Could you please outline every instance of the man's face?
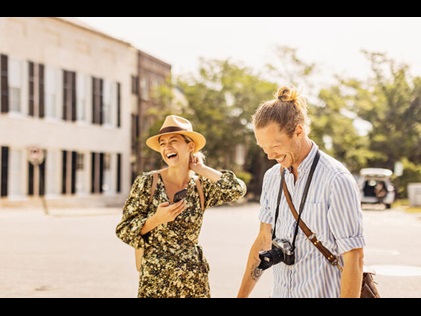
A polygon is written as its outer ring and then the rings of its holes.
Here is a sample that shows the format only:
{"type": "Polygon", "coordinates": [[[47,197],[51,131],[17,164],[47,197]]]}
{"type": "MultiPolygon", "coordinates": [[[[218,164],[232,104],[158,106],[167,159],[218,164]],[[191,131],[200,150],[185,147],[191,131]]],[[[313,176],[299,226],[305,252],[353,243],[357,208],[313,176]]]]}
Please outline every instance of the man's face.
{"type": "Polygon", "coordinates": [[[293,134],[292,138],[288,136],[283,132],[280,132],[279,127],[276,123],[271,123],[265,127],[256,129],[254,132],[257,143],[263,150],[267,156],[269,160],[275,160],[285,168],[289,168],[294,165],[298,163],[297,158],[298,160],[299,148],[298,137],[296,133],[293,134]]]}

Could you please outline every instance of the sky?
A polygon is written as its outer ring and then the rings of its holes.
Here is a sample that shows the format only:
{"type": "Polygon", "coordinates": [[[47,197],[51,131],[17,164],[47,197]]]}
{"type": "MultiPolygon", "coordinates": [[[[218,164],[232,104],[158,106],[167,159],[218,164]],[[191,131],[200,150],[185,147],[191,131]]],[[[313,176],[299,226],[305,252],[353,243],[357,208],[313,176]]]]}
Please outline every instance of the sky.
{"type": "Polygon", "coordinates": [[[315,63],[327,82],[335,74],[362,79],[370,74],[369,63],[360,50],[383,53],[397,62],[408,64],[413,75],[421,76],[421,42],[419,38],[421,27],[421,17],[78,17],[76,18],[107,34],[130,43],[137,48],[172,65],[172,74],[179,75],[197,71],[200,57],[207,59],[229,59],[234,62],[238,62],[259,71],[266,64],[277,60],[274,52],[277,46],[285,46],[296,49],[298,57],[306,63],[315,63]]]}

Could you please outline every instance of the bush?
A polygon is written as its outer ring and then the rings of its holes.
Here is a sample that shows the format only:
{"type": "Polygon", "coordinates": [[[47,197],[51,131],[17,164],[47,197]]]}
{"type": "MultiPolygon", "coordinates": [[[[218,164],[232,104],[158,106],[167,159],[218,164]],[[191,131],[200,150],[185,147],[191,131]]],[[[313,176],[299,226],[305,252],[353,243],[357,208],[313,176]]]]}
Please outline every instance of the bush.
{"type": "Polygon", "coordinates": [[[404,158],[403,163],[403,172],[402,176],[394,176],[392,179],[397,194],[396,198],[403,199],[407,199],[408,195],[407,188],[409,183],[416,183],[421,182],[421,165],[417,165],[411,162],[404,158]]]}

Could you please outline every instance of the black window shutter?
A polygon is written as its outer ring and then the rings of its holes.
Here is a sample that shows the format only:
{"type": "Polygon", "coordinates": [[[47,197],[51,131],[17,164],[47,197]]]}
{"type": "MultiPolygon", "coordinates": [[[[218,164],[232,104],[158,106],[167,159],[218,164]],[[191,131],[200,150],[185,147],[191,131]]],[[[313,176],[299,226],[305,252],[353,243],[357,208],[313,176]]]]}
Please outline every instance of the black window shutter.
{"type": "Polygon", "coordinates": [[[0,95],[1,113],[7,113],[9,110],[9,103],[8,82],[8,56],[1,53],[0,58],[0,74],[1,78],[0,79],[1,84],[0,91],[1,89],[0,95]]]}
{"type": "Polygon", "coordinates": [[[39,64],[38,81],[39,84],[38,89],[38,94],[39,98],[38,101],[39,113],[39,117],[43,118],[45,115],[45,68],[43,64],[39,64]]]}
{"type": "Polygon", "coordinates": [[[67,71],[63,70],[63,97],[62,118],[63,120],[67,120],[67,71]]]}
{"type": "Polygon", "coordinates": [[[66,194],[66,186],[67,168],[67,151],[62,151],[62,194],[66,194]]]}
{"type": "Polygon", "coordinates": [[[119,82],[117,85],[117,127],[120,127],[121,125],[121,86],[119,82]]]}
{"type": "Polygon", "coordinates": [[[29,116],[34,116],[35,111],[34,106],[35,99],[34,101],[35,95],[35,66],[33,62],[29,62],[28,65],[28,71],[29,95],[28,100],[29,104],[29,116]]]}
{"type": "Polygon", "coordinates": [[[117,154],[117,177],[116,182],[117,180],[116,188],[116,192],[119,193],[121,192],[121,166],[122,154],[118,153],[120,154],[117,154]]]}
{"type": "Polygon", "coordinates": [[[104,153],[100,153],[99,156],[99,192],[101,193],[103,192],[103,188],[104,182],[103,184],[104,178],[104,171],[105,173],[104,166],[104,157],[105,157],[104,153]]]}
{"type": "Polygon", "coordinates": [[[102,125],[104,121],[103,114],[104,116],[104,112],[103,95],[103,79],[99,79],[99,124],[102,125]]]}
{"type": "Polygon", "coordinates": [[[77,157],[77,153],[76,151],[72,151],[72,159],[71,164],[72,162],[71,169],[71,193],[74,194],[76,193],[76,171],[77,157]]]}
{"type": "Polygon", "coordinates": [[[8,170],[9,152],[9,148],[7,147],[1,147],[1,175],[0,196],[5,198],[8,194],[8,170]]]}
{"type": "Polygon", "coordinates": [[[72,72],[71,75],[72,80],[70,81],[72,82],[71,89],[72,96],[71,101],[71,109],[72,109],[71,113],[72,117],[71,116],[72,121],[76,121],[77,114],[76,103],[76,97],[77,93],[76,88],[76,72],[72,72]]]}

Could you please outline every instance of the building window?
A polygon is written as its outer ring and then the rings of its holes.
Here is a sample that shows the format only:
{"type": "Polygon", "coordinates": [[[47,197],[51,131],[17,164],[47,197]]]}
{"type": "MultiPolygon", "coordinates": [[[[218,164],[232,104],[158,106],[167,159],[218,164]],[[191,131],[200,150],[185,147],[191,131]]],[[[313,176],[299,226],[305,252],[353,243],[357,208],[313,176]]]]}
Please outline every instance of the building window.
{"type": "Polygon", "coordinates": [[[103,168],[102,172],[103,176],[102,187],[102,192],[111,192],[113,188],[112,187],[112,176],[111,178],[112,171],[111,169],[112,157],[110,153],[104,153],[103,156],[103,168]]]}
{"type": "Polygon", "coordinates": [[[29,91],[29,95],[28,99],[29,105],[29,109],[28,113],[30,117],[35,115],[35,65],[33,62],[29,62],[28,67],[28,71],[29,91]]]}
{"type": "Polygon", "coordinates": [[[88,90],[87,86],[88,82],[88,78],[86,75],[78,74],[77,77],[77,120],[82,122],[86,122],[87,120],[87,104],[88,90]]]}
{"type": "Polygon", "coordinates": [[[68,121],[76,121],[76,73],[71,71],[64,70],[63,73],[63,111],[62,116],[63,120],[68,121]]]}
{"type": "Polygon", "coordinates": [[[46,178],[46,155],[44,150],[43,156],[45,157],[40,164],[35,164],[35,165],[28,161],[28,196],[45,196],[46,178]]]}
{"type": "Polygon", "coordinates": [[[131,90],[132,94],[137,95],[139,90],[138,85],[139,87],[139,81],[137,76],[133,76],[132,74],[131,79],[131,90]]]}
{"type": "Polygon", "coordinates": [[[77,157],[76,170],[84,170],[84,154],[82,153],[77,153],[77,157]]]}
{"type": "Polygon", "coordinates": [[[142,99],[147,101],[150,98],[149,93],[149,87],[147,79],[148,78],[142,77],[140,81],[140,90],[141,94],[140,95],[142,99]]]}
{"type": "Polygon", "coordinates": [[[81,194],[83,194],[88,193],[86,187],[87,189],[86,181],[85,160],[86,155],[84,153],[78,152],[76,158],[76,193],[81,194]]]}
{"type": "Polygon", "coordinates": [[[44,76],[44,66],[41,64],[36,64],[32,62],[28,62],[28,86],[29,90],[28,101],[28,113],[30,116],[41,117],[41,118],[45,116],[45,109],[44,76]]]}
{"type": "Polygon", "coordinates": [[[58,119],[60,117],[59,112],[59,105],[58,98],[60,87],[59,74],[59,70],[48,66],[46,66],[45,69],[45,117],[58,119]]]}
{"type": "Polygon", "coordinates": [[[116,109],[116,92],[115,85],[111,82],[107,80],[104,80],[103,93],[103,117],[102,122],[106,125],[113,125],[113,109],[116,109]]]}
{"type": "Polygon", "coordinates": [[[91,193],[101,193],[103,192],[104,168],[104,154],[102,153],[91,153],[91,193]]]}
{"type": "Polygon", "coordinates": [[[93,77],[92,80],[92,123],[102,125],[103,113],[103,80],[98,78],[93,77]]]}
{"type": "Polygon", "coordinates": [[[76,159],[77,153],[74,151],[62,151],[62,194],[74,194],[76,191],[76,159]]]}
{"type": "Polygon", "coordinates": [[[25,179],[24,178],[23,167],[27,161],[22,149],[15,149],[11,148],[9,152],[8,185],[8,198],[20,198],[24,196],[23,187],[25,179]]]}
{"type": "Polygon", "coordinates": [[[21,105],[22,99],[21,97],[23,84],[23,66],[22,62],[14,59],[9,59],[9,70],[8,74],[9,88],[9,112],[15,112],[20,113],[22,109],[21,105]]]}
{"type": "Polygon", "coordinates": [[[59,171],[61,166],[60,159],[60,151],[56,150],[48,150],[46,153],[46,164],[45,177],[46,187],[46,195],[51,196],[60,196],[60,185],[61,175],[59,171]]]}

